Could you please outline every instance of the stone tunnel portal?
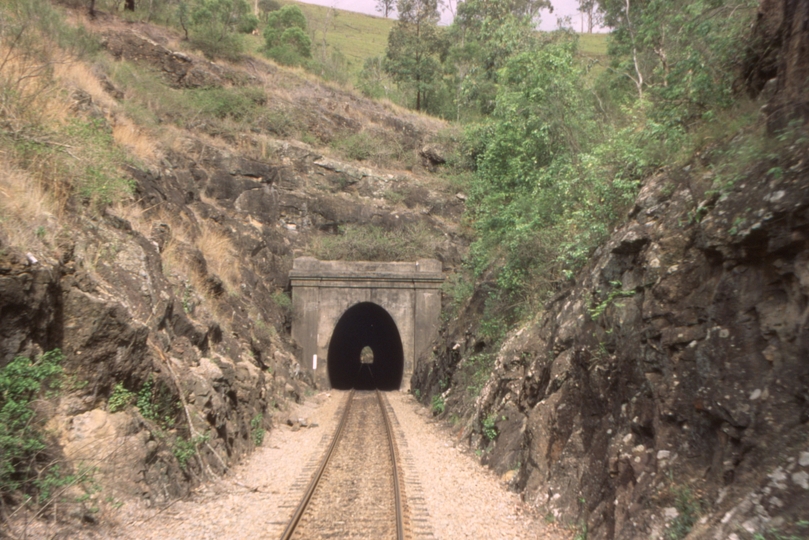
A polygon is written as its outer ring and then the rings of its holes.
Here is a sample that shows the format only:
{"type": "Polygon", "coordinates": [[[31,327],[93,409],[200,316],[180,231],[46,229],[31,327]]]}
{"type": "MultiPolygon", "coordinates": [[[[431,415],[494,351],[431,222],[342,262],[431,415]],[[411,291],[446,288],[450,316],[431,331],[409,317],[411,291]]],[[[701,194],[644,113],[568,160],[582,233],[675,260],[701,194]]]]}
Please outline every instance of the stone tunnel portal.
{"type": "Polygon", "coordinates": [[[371,302],[363,302],[350,307],[337,322],[330,341],[328,352],[328,374],[331,387],[336,389],[383,390],[397,390],[401,387],[404,364],[404,353],[400,333],[391,315],[383,308],[371,302]],[[373,353],[373,362],[363,363],[360,355],[365,347],[369,347],[373,353]]]}
{"type": "Polygon", "coordinates": [[[300,347],[300,366],[310,371],[319,387],[346,387],[368,384],[350,372],[358,368],[369,369],[360,359],[362,347],[369,346],[373,353],[373,369],[364,375],[389,388],[408,389],[415,364],[422,355],[428,354],[431,342],[437,335],[441,302],[442,266],[440,260],[422,259],[414,262],[322,261],[308,257],[299,257],[294,260],[290,278],[292,293],[292,339],[300,347]]]}

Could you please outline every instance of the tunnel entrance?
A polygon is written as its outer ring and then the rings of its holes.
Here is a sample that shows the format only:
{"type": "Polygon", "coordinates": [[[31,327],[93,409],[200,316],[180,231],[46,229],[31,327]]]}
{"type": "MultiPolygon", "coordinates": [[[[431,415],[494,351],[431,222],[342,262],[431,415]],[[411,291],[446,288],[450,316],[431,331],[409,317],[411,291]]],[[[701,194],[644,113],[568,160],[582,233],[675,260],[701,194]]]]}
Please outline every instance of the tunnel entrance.
{"type": "Polygon", "coordinates": [[[351,307],[343,314],[337,323],[331,338],[328,350],[328,374],[331,387],[336,389],[385,390],[398,390],[401,386],[404,364],[404,353],[399,331],[392,317],[385,309],[374,303],[362,302],[351,307]],[[372,356],[363,352],[365,347],[371,348],[372,356]]]}

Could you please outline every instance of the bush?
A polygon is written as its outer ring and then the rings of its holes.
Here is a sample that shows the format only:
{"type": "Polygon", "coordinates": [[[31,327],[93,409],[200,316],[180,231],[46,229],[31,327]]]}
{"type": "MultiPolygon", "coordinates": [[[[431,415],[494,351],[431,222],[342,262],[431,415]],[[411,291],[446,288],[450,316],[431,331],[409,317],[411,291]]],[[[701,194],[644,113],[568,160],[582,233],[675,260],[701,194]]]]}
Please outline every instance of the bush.
{"type": "Polygon", "coordinates": [[[256,446],[261,446],[266,432],[263,427],[263,414],[258,414],[252,418],[250,424],[251,429],[251,433],[253,441],[256,446]]]}
{"type": "Polygon", "coordinates": [[[265,46],[266,54],[280,63],[287,65],[300,65],[304,63],[304,59],[311,58],[311,40],[306,32],[308,22],[299,7],[292,5],[287,5],[277,11],[270,12],[267,18],[267,25],[264,31],[265,46]]]}
{"type": "Polygon", "coordinates": [[[228,88],[215,87],[211,88],[188,90],[186,94],[190,107],[198,115],[223,119],[231,119],[236,121],[249,120],[256,116],[258,106],[266,102],[266,95],[263,89],[254,87],[228,88]]]}
{"type": "Polygon", "coordinates": [[[431,408],[433,415],[439,415],[444,413],[446,406],[444,398],[440,395],[435,395],[432,399],[431,404],[431,408]]]}
{"type": "Polygon", "coordinates": [[[108,400],[107,407],[108,412],[114,413],[124,409],[132,403],[135,398],[135,394],[124,387],[122,383],[117,383],[114,388],[108,400]]]}
{"type": "Polygon", "coordinates": [[[175,442],[173,448],[173,453],[176,458],[181,469],[184,471],[186,470],[190,459],[197,454],[199,445],[205,443],[210,439],[210,435],[208,433],[188,439],[183,439],[178,437],[175,442]]]}
{"type": "Polygon", "coordinates": [[[496,422],[497,418],[496,415],[490,415],[482,421],[482,430],[483,434],[489,441],[493,441],[497,437],[498,433],[496,426],[496,422]]]}
{"type": "Polygon", "coordinates": [[[41,355],[33,362],[27,357],[17,357],[0,370],[0,498],[19,490],[29,493],[41,491],[40,482],[60,472],[46,459],[47,447],[43,426],[36,412],[36,403],[44,390],[57,388],[62,371],[60,364],[63,358],[60,349],[55,349],[41,355]]]}
{"type": "Polygon", "coordinates": [[[267,17],[267,26],[264,31],[265,42],[268,49],[280,45],[283,41],[282,37],[285,31],[296,27],[302,31],[306,31],[307,27],[307,22],[303,13],[300,8],[294,5],[287,5],[276,11],[270,13],[267,17]]]}
{"type": "Polygon", "coordinates": [[[180,4],[178,15],[181,25],[189,31],[191,43],[198,48],[209,58],[223,58],[233,60],[239,59],[244,49],[244,43],[238,32],[251,32],[258,26],[258,21],[252,13],[246,0],[195,0],[189,9],[185,4],[180,4]],[[190,25],[189,29],[186,24],[190,25]]]}

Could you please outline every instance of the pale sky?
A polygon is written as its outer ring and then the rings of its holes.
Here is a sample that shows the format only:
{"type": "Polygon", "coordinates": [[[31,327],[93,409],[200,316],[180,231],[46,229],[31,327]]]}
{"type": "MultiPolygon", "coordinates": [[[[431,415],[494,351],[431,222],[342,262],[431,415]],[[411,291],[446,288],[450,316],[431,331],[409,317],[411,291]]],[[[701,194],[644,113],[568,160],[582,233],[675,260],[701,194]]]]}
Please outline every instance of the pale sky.
{"type": "MultiPolygon", "coordinates": [[[[541,20],[540,29],[545,30],[552,30],[557,28],[557,18],[561,17],[570,16],[574,30],[579,31],[581,27],[581,15],[577,10],[578,4],[577,0],[550,0],[554,8],[554,13],[549,13],[544,9],[541,15],[541,20]]],[[[380,15],[375,9],[376,0],[298,0],[307,3],[313,4],[345,10],[374,15],[380,15]]],[[[442,14],[442,24],[450,24],[452,17],[451,10],[446,8],[442,14]]],[[[452,0],[453,6],[457,0],[452,0]]]]}

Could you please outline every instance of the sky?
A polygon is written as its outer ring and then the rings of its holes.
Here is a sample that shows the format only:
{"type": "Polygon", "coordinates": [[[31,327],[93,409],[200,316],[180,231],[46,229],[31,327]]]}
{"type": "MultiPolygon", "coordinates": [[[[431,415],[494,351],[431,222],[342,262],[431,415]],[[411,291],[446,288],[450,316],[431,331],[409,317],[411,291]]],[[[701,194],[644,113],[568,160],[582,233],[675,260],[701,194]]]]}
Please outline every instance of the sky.
{"type": "MultiPolygon", "coordinates": [[[[545,9],[541,14],[541,20],[540,29],[545,30],[552,30],[557,28],[557,18],[569,16],[574,30],[580,30],[581,20],[581,15],[577,10],[578,4],[578,0],[550,0],[554,8],[553,13],[549,13],[545,9]]],[[[375,9],[376,0],[300,0],[302,2],[351,11],[374,15],[380,15],[375,9]]],[[[442,14],[441,24],[449,24],[453,18],[450,10],[445,8],[442,14]]],[[[452,0],[454,5],[456,0],[452,0]]]]}

